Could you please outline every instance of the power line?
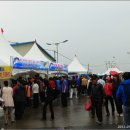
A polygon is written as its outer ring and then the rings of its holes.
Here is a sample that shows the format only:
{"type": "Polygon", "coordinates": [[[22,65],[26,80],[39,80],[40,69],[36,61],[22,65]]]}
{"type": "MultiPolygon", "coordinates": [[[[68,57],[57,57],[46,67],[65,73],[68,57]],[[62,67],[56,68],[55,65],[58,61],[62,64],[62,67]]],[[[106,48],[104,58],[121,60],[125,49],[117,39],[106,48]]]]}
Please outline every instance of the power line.
{"type": "Polygon", "coordinates": [[[71,61],[73,60],[60,53],[57,54],[59,54],[65,58],[71,61]]]}
{"type": "MultiPolygon", "coordinates": [[[[130,62],[126,63],[118,63],[118,65],[117,64],[114,62],[110,61],[106,61],[106,63],[102,64],[92,65],[88,65],[92,68],[94,68],[101,67],[107,65],[107,69],[110,67],[115,67],[120,68],[117,66],[119,65],[121,64],[125,65],[128,64],[129,66],[130,62]]],[[[67,57],[67,56],[64,55],[58,52],[59,55],[65,58],[70,61],[72,61],[72,59],[67,57]]],[[[46,50],[51,51],[57,53],[55,50],[43,49],[46,50]]],[[[88,66],[86,64],[82,64],[84,66],[88,66]]]]}
{"type": "MultiPolygon", "coordinates": [[[[73,60],[69,58],[62,54],[58,52],[59,53],[58,54],[67,59],[71,61],[73,60]]],[[[45,50],[52,51],[56,53],[57,53],[55,50],[43,49],[45,50]]]]}
{"type": "Polygon", "coordinates": [[[100,67],[106,65],[104,64],[101,64],[97,65],[91,65],[91,67],[100,67]]]}
{"type": "MultiPolygon", "coordinates": [[[[67,59],[70,61],[71,61],[73,60],[69,58],[62,54],[58,52],[58,54],[67,59]]],[[[105,65],[103,64],[99,64],[101,65],[90,65],[90,67],[100,67],[105,65]]],[[[56,53],[57,53],[55,50],[45,49],[44,50],[52,51],[56,53]]],[[[81,65],[86,66],[87,66],[89,65],[83,64],[81,65]]]]}

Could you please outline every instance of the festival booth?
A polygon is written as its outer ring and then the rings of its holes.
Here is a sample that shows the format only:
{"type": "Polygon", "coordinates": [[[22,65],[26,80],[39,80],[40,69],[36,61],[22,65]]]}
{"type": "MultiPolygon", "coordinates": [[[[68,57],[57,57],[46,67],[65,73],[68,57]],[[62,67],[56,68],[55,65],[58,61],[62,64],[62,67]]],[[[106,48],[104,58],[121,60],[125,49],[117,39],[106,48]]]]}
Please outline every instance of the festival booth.
{"type": "Polygon", "coordinates": [[[102,74],[105,75],[117,75],[122,73],[123,71],[118,70],[120,69],[114,68],[110,68],[104,73],[102,74]]]}
{"type": "Polygon", "coordinates": [[[68,65],[68,71],[69,75],[76,75],[79,74],[77,75],[83,74],[87,74],[87,69],[84,68],[79,61],[76,56],[72,59],[74,60],[68,65]]]}
{"type": "Polygon", "coordinates": [[[33,60],[45,61],[44,62],[44,64],[47,64],[43,66],[45,66],[45,71],[42,72],[46,72],[44,73],[50,76],[63,74],[67,74],[67,67],[65,65],[57,63],[51,63],[51,59],[50,61],[41,51],[38,47],[36,43],[34,43],[34,45],[32,47],[24,57],[25,58],[29,58],[27,59],[33,58],[33,60]]]}
{"type": "Polygon", "coordinates": [[[10,69],[12,72],[12,78],[15,77],[16,77],[26,74],[26,75],[32,73],[30,74],[35,73],[46,73],[44,64],[46,64],[42,61],[49,61],[48,59],[43,56],[41,58],[41,55],[39,54],[41,54],[39,49],[38,48],[36,44],[34,44],[34,45],[27,54],[24,58],[11,47],[9,42],[5,39],[3,35],[0,35],[0,61],[1,59],[0,64],[1,62],[0,66],[4,67],[1,65],[7,66],[12,68],[12,70],[10,69]]]}

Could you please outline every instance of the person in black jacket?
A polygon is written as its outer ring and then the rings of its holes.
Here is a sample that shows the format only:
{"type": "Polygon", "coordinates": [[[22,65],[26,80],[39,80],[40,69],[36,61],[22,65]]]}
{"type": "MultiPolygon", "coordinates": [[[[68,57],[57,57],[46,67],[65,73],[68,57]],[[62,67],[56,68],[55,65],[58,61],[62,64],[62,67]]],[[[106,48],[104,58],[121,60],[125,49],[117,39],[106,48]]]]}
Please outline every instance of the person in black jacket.
{"type": "Polygon", "coordinates": [[[91,79],[91,82],[89,84],[88,89],[87,93],[88,91],[88,98],[91,97],[92,105],[91,113],[92,111],[92,117],[94,117],[96,111],[97,120],[96,123],[98,123],[100,125],[102,122],[102,109],[103,99],[105,95],[104,92],[102,84],[98,83],[97,84],[98,79],[97,75],[93,75],[91,79]]]}
{"type": "Polygon", "coordinates": [[[16,120],[18,120],[22,118],[24,112],[26,100],[26,90],[24,84],[23,86],[23,81],[16,81],[16,83],[14,87],[13,86],[14,96],[13,94],[15,109],[15,116],[16,120]]]}
{"type": "MultiPolygon", "coordinates": [[[[53,86],[52,88],[51,83],[50,85],[47,79],[45,80],[46,88],[46,95],[45,102],[43,106],[42,120],[46,120],[46,113],[47,107],[49,104],[51,115],[51,119],[54,120],[54,114],[53,105],[53,101],[57,96],[56,89],[57,88],[53,86]]],[[[51,81],[54,79],[50,78],[51,81]]]]}
{"type": "Polygon", "coordinates": [[[73,76],[71,81],[70,84],[70,99],[72,99],[74,91],[75,92],[76,92],[76,96],[77,96],[77,92],[74,90],[76,90],[76,81],[74,76],[73,76]]]}

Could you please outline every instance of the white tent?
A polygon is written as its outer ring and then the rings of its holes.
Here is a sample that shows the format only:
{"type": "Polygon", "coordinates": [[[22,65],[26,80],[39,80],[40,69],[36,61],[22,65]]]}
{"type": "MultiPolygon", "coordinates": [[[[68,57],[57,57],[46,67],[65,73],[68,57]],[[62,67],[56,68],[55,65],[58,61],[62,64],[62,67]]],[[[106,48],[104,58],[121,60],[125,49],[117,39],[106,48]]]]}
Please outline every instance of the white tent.
{"type": "Polygon", "coordinates": [[[71,73],[87,73],[87,69],[84,68],[79,61],[76,56],[75,56],[73,60],[68,66],[68,72],[71,73]]]}
{"type": "Polygon", "coordinates": [[[40,50],[36,44],[35,42],[34,45],[32,47],[27,53],[24,57],[24,58],[29,59],[42,61],[49,62],[51,62],[40,50]]]}
{"type": "Polygon", "coordinates": [[[8,64],[4,62],[4,61],[0,59],[0,66],[8,66],[8,64]]]}
{"type": "Polygon", "coordinates": [[[108,68],[108,70],[104,73],[102,74],[106,75],[110,75],[110,71],[113,71],[118,73],[122,73],[123,72],[116,68],[108,68]]]}
{"type": "Polygon", "coordinates": [[[2,61],[0,61],[3,65],[3,63],[6,65],[10,65],[10,58],[11,56],[18,57],[23,57],[12,48],[7,40],[6,41],[4,37],[1,33],[0,35],[0,60],[2,61]]]}

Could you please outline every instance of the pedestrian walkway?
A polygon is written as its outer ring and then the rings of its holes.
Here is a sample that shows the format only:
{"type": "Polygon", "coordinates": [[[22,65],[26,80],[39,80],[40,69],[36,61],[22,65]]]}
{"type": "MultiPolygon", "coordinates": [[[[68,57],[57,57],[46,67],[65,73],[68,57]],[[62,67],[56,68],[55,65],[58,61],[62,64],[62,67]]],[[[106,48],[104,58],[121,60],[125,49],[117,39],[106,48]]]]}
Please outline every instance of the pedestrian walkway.
{"type": "MultiPolygon", "coordinates": [[[[51,116],[50,113],[49,108],[48,106],[47,115],[47,120],[43,121],[42,119],[41,121],[42,113],[41,108],[37,109],[30,108],[32,109],[27,108],[24,114],[24,116],[22,120],[20,120],[16,121],[13,125],[9,124],[8,128],[13,129],[33,129],[31,128],[38,129],[44,129],[42,128],[49,129],[57,129],[55,128],[62,129],[102,129],[113,129],[118,128],[118,125],[122,125],[122,117],[114,116],[110,115],[109,117],[106,117],[105,108],[103,110],[103,122],[100,126],[95,123],[95,118],[92,119],[90,115],[90,113],[85,111],[84,106],[86,99],[84,96],[78,99],[75,98],[71,100],[68,99],[68,107],[66,108],[62,108],[61,106],[60,99],[56,100],[55,99],[54,106],[55,116],[55,120],[51,120],[51,116]]],[[[0,122],[0,126],[4,127],[3,122],[1,117],[0,122]]]]}

